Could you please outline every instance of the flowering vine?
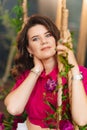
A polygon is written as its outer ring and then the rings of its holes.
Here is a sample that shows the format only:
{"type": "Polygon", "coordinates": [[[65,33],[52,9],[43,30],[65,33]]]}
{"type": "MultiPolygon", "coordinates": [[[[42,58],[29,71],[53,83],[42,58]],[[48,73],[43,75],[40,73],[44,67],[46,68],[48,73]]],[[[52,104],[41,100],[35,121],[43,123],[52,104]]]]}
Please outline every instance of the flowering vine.
{"type": "MultiPolygon", "coordinates": [[[[72,119],[72,117],[70,109],[70,103],[69,99],[70,101],[68,86],[68,74],[70,71],[73,66],[74,68],[74,66],[68,63],[68,54],[65,55],[61,55],[60,54],[59,59],[64,66],[64,70],[62,70],[59,74],[61,78],[62,80],[62,78],[66,78],[66,82],[67,81],[64,85],[62,83],[61,86],[60,86],[59,85],[57,82],[57,81],[50,79],[48,79],[45,87],[47,91],[51,92],[53,95],[53,93],[57,93],[59,89],[61,87],[62,87],[62,105],[58,107],[55,107],[52,103],[47,100],[45,100],[45,102],[54,112],[54,114],[52,114],[48,113],[48,115],[45,120],[46,121],[48,121],[52,119],[54,123],[55,121],[56,123],[47,124],[49,125],[47,126],[51,129],[55,128],[55,129],[59,128],[61,130],[77,130],[78,127],[78,130],[87,130],[87,125],[83,126],[78,126],[72,119]],[[57,122],[58,116],[58,114],[61,114],[61,120],[58,121],[60,122],[57,122]]],[[[73,51],[72,48],[71,49],[69,44],[71,43],[66,43],[65,46],[66,46],[73,51]]]]}

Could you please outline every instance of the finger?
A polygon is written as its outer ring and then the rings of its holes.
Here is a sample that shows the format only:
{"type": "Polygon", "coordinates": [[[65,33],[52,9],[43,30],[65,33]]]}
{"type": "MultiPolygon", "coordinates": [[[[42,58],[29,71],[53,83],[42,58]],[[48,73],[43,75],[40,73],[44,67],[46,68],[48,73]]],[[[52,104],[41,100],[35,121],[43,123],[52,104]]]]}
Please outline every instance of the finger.
{"type": "Polygon", "coordinates": [[[58,53],[56,54],[66,56],[66,52],[62,51],[58,51],[58,53]]]}
{"type": "Polygon", "coordinates": [[[57,49],[57,51],[68,51],[68,48],[65,46],[61,44],[56,47],[57,49]]]}
{"type": "Polygon", "coordinates": [[[69,37],[63,38],[65,39],[62,38],[58,40],[58,44],[63,44],[68,43],[72,43],[72,40],[70,35],[69,37]]]}

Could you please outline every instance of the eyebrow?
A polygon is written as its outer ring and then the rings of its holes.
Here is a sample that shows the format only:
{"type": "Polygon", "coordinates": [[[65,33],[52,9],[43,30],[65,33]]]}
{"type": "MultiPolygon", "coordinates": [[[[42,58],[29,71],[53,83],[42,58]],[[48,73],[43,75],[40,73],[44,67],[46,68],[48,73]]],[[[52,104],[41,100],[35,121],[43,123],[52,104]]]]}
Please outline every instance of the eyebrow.
{"type": "MultiPolygon", "coordinates": [[[[36,35],[31,37],[32,39],[39,36],[40,35],[36,35]]],[[[50,31],[48,31],[43,34],[51,33],[50,32],[50,31]]]]}

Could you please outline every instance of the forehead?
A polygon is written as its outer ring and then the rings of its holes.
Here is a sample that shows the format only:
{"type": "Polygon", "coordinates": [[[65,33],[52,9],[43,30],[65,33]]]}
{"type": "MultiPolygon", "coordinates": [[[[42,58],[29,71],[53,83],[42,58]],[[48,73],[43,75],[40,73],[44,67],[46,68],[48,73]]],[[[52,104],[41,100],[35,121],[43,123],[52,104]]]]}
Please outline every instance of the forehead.
{"type": "Polygon", "coordinates": [[[32,27],[28,30],[28,36],[31,36],[43,34],[47,32],[48,30],[44,25],[38,24],[32,27]]]}

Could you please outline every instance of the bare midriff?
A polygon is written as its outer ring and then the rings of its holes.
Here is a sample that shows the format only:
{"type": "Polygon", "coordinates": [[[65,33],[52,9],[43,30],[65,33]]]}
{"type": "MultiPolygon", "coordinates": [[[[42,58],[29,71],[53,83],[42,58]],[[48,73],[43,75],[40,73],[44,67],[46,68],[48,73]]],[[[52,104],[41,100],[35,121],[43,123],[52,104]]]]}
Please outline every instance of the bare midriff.
{"type": "MultiPolygon", "coordinates": [[[[41,128],[40,126],[32,124],[29,120],[30,119],[27,119],[26,124],[28,128],[28,130],[50,130],[50,129],[51,128],[41,128]]],[[[52,130],[53,130],[55,129],[51,129],[52,130]]]]}

